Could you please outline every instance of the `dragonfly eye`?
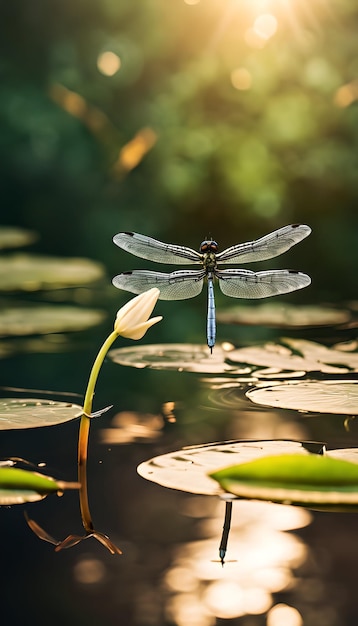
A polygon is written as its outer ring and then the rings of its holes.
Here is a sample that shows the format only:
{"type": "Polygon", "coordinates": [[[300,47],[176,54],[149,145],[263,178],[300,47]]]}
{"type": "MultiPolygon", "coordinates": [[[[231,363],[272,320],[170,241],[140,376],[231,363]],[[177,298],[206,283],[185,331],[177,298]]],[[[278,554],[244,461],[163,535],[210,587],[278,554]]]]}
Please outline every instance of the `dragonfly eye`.
{"type": "Polygon", "coordinates": [[[218,249],[218,245],[216,241],[210,240],[206,240],[201,243],[200,247],[200,251],[201,253],[212,252],[216,253],[218,249]]]}

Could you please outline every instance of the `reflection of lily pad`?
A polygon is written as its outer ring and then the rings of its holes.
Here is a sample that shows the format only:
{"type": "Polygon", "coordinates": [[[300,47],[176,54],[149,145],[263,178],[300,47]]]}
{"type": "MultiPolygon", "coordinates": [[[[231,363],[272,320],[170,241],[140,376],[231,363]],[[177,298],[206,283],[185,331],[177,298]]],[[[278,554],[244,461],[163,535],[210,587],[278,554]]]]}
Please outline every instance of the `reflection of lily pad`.
{"type": "Polygon", "coordinates": [[[318,343],[310,341],[298,339],[285,339],[283,344],[273,343],[267,343],[264,345],[244,347],[230,352],[230,361],[242,363],[247,363],[258,366],[276,368],[280,370],[304,372],[318,371],[331,374],[346,373],[358,371],[358,353],[349,351],[340,346],[330,348],[318,343]]]}
{"type": "Polygon", "coordinates": [[[218,346],[216,346],[211,356],[208,347],[194,344],[160,344],[154,345],[135,346],[128,348],[121,348],[110,351],[109,356],[115,363],[140,368],[166,369],[184,371],[207,373],[240,372],[240,368],[235,365],[225,363],[226,351],[218,346]]]}
{"type": "Polygon", "coordinates": [[[28,352],[33,354],[38,353],[51,353],[68,352],[75,349],[74,347],[74,343],[70,341],[69,336],[64,334],[48,334],[25,338],[23,336],[13,337],[9,340],[0,341],[0,358],[7,358],[16,354],[22,354],[28,352]]]}
{"type": "Polygon", "coordinates": [[[137,471],[142,477],[166,487],[192,493],[208,495],[221,495],[222,491],[218,484],[209,479],[208,474],[219,467],[246,462],[263,456],[288,453],[303,455],[309,454],[308,449],[317,453],[322,453],[325,444],[317,443],[302,443],[294,441],[281,440],[271,441],[249,441],[232,441],[185,448],[174,452],[156,457],[139,465],[137,471]]]}
{"type": "Polygon", "coordinates": [[[358,411],[358,381],[346,381],[328,380],[326,381],[289,381],[284,384],[280,384],[272,386],[258,387],[250,390],[245,394],[250,400],[257,404],[274,407],[321,413],[352,415],[356,415],[358,411]]]}
{"type": "Polygon", "coordinates": [[[243,305],[232,307],[226,310],[218,310],[217,315],[218,322],[232,324],[260,325],[286,328],[324,326],[341,324],[349,321],[351,317],[350,312],[345,310],[338,310],[332,307],[320,306],[295,306],[290,304],[264,303],[253,306],[243,305]]]}
{"type": "Polygon", "coordinates": [[[71,306],[51,305],[37,305],[39,306],[28,307],[6,308],[0,311],[0,336],[17,335],[44,334],[82,330],[95,325],[101,322],[105,316],[104,312],[71,306]]]}
{"type": "Polygon", "coordinates": [[[358,466],[354,463],[318,455],[308,455],[304,457],[296,454],[285,454],[278,456],[268,456],[246,463],[232,466],[214,472],[209,475],[219,482],[220,486],[230,493],[238,497],[313,506],[321,506],[358,505],[358,466]]]}
{"type": "Polygon", "coordinates": [[[11,505],[37,501],[42,499],[52,493],[61,492],[66,489],[76,489],[80,487],[79,483],[67,483],[63,481],[57,481],[51,477],[43,475],[39,473],[16,468],[0,468],[0,505],[11,505]]]}
{"type": "Polygon", "coordinates": [[[78,418],[82,413],[82,406],[64,402],[57,402],[45,399],[20,399],[6,398],[0,400],[0,430],[23,429],[55,425],[78,418]]]}
{"type": "Polygon", "coordinates": [[[15,227],[9,226],[0,226],[0,250],[10,248],[16,248],[21,247],[32,244],[38,238],[35,232],[15,227]]]}
{"type": "Polygon", "coordinates": [[[35,255],[17,254],[0,258],[0,290],[5,291],[12,291],[16,290],[29,291],[34,291],[47,288],[55,289],[89,283],[99,279],[103,276],[104,272],[103,268],[100,264],[88,259],[78,258],[58,258],[35,255]]]}

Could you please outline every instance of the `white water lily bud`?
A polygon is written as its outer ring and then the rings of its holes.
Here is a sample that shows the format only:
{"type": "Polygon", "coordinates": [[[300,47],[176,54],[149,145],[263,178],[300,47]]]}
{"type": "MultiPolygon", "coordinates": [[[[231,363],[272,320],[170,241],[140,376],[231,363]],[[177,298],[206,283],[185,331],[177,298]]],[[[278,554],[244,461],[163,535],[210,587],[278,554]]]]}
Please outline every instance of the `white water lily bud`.
{"type": "Polygon", "coordinates": [[[150,316],[161,293],[158,288],[153,288],[135,297],[128,302],[118,311],[113,329],[121,336],[135,340],[141,339],[149,328],[156,323],[162,320],[162,315],[149,319],[150,316]]]}

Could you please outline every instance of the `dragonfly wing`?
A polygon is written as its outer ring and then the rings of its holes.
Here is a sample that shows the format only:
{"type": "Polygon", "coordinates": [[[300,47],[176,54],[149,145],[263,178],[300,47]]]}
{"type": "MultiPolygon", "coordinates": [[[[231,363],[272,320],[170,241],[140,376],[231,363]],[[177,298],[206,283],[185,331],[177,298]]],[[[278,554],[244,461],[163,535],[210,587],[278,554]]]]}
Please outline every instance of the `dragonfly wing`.
{"type": "Polygon", "coordinates": [[[201,254],[190,248],[173,244],[167,244],[152,238],[137,233],[129,232],[121,232],[112,237],[115,244],[124,250],[138,257],[161,263],[177,264],[200,263],[202,258],[201,254]]]}
{"type": "Polygon", "coordinates": [[[257,272],[239,269],[227,269],[214,272],[219,280],[219,284],[222,292],[228,296],[237,298],[258,299],[291,292],[308,286],[311,282],[310,277],[303,273],[292,270],[276,270],[257,272]]]}
{"type": "Polygon", "coordinates": [[[215,256],[218,263],[242,263],[266,260],[277,256],[285,252],[310,234],[312,229],[309,226],[300,224],[294,224],[283,227],[256,240],[240,244],[230,247],[215,256]]]}
{"type": "Polygon", "coordinates": [[[183,270],[175,271],[171,273],[165,273],[142,270],[134,270],[136,271],[126,272],[115,276],[112,281],[113,285],[118,288],[127,291],[138,294],[143,292],[156,286],[160,291],[159,299],[164,300],[180,300],[194,297],[199,294],[202,290],[205,271],[183,270]]]}

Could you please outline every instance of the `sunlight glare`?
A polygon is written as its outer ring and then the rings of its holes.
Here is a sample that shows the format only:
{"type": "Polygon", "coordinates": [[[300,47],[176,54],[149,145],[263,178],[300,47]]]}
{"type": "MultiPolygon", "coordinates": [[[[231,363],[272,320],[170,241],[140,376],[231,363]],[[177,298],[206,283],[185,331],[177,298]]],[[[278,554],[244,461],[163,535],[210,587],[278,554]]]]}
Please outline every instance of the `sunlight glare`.
{"type": "Polygon", "coordinates": [[[165,577],[165,584],[170,591],[177,592],[189,592],[193,591],[198,587],[199,583],[198,579],[188,567],[178,566],[168,570],[165,577]]]}
{"type": "Polygon", "coordinates": [[[178,626],[186,626],[190,623],[190,626],[214,626],[214,621],[211,615],[207,612],[203,610],[202,604],[198,597],[193,594],[185,593],[181,593],[171,598],[167,605],[167,613],[170,620],[174,622],[178,626]]]}
{"type": "Polygon", "coordinates": [[[184,0],[185,4],[192,6],[195,5],[199,4],[200,0],[184,0]]]}
{"type": "Polygon", "coordinates": [[[287,605],[282,603],[275,606],[270,610],[267,616],[267,626],[303,626],[303,621],[301,615],[298,610],[293,607],[287,605]]]}
{"type": "Polygon", "coordinates": [[[231,82],[234,88],[238,90],[249,90],[252,85],[252,77],[250,73],[246,68],[242,67],[238,67],[231,72],[231,82]]]}
{"type": "Polygon", "coordinates": [[[265,45],[267,41],[261,37],[251,28],[250,28],[246,30],[244,37],[246,44],[250,47],[256,49],[262,49],[265,45]]]}
{"type": "Polygon", "coordinates": [[[121,66],[121,60],[118,55],[111,51],[105,51],[98,56],[97,61],[97,67],[100,72],[104,75],[109,77],[115,75],[119,70],[121,66]]]}
{"type": "Polygon", "coordinates": [[[253,31],[256,35],[262,39],[267,40],[274,36],[277,30],[278,24],[276,17],[269,13],[265,13],[267,14],[262,14],[256,18],[255,23],[254,21],[253,31]]]}
{"type": "Polygon", "coordinates": [[[261,568],[253,571],[251,575],[252,583],[265,590],[271,593],[276,593],[294,584],[294,577],[292,571],[286,567],[277,567],[274,565],[271,567],[261,568]]]}
{"type": "Polygon", "coordinates": [[[263,589],[258,587],[251,587],[253,588],[246,589],[244,593],[244,608],[246,613],[250,615],[257,615],[265,613],[269,610],[272,605],[272,597],[270,593],[263,589]]]}
{"type": "Polygon", "coordinates": [[[244,596],[242,588],[235,582],[231,581],[218,581],[209,585],[205,593],[203,602],[207,609],[215,616],[222,619],[229,619],[241,616],[245,614],[244,603],[244,596]]]}

